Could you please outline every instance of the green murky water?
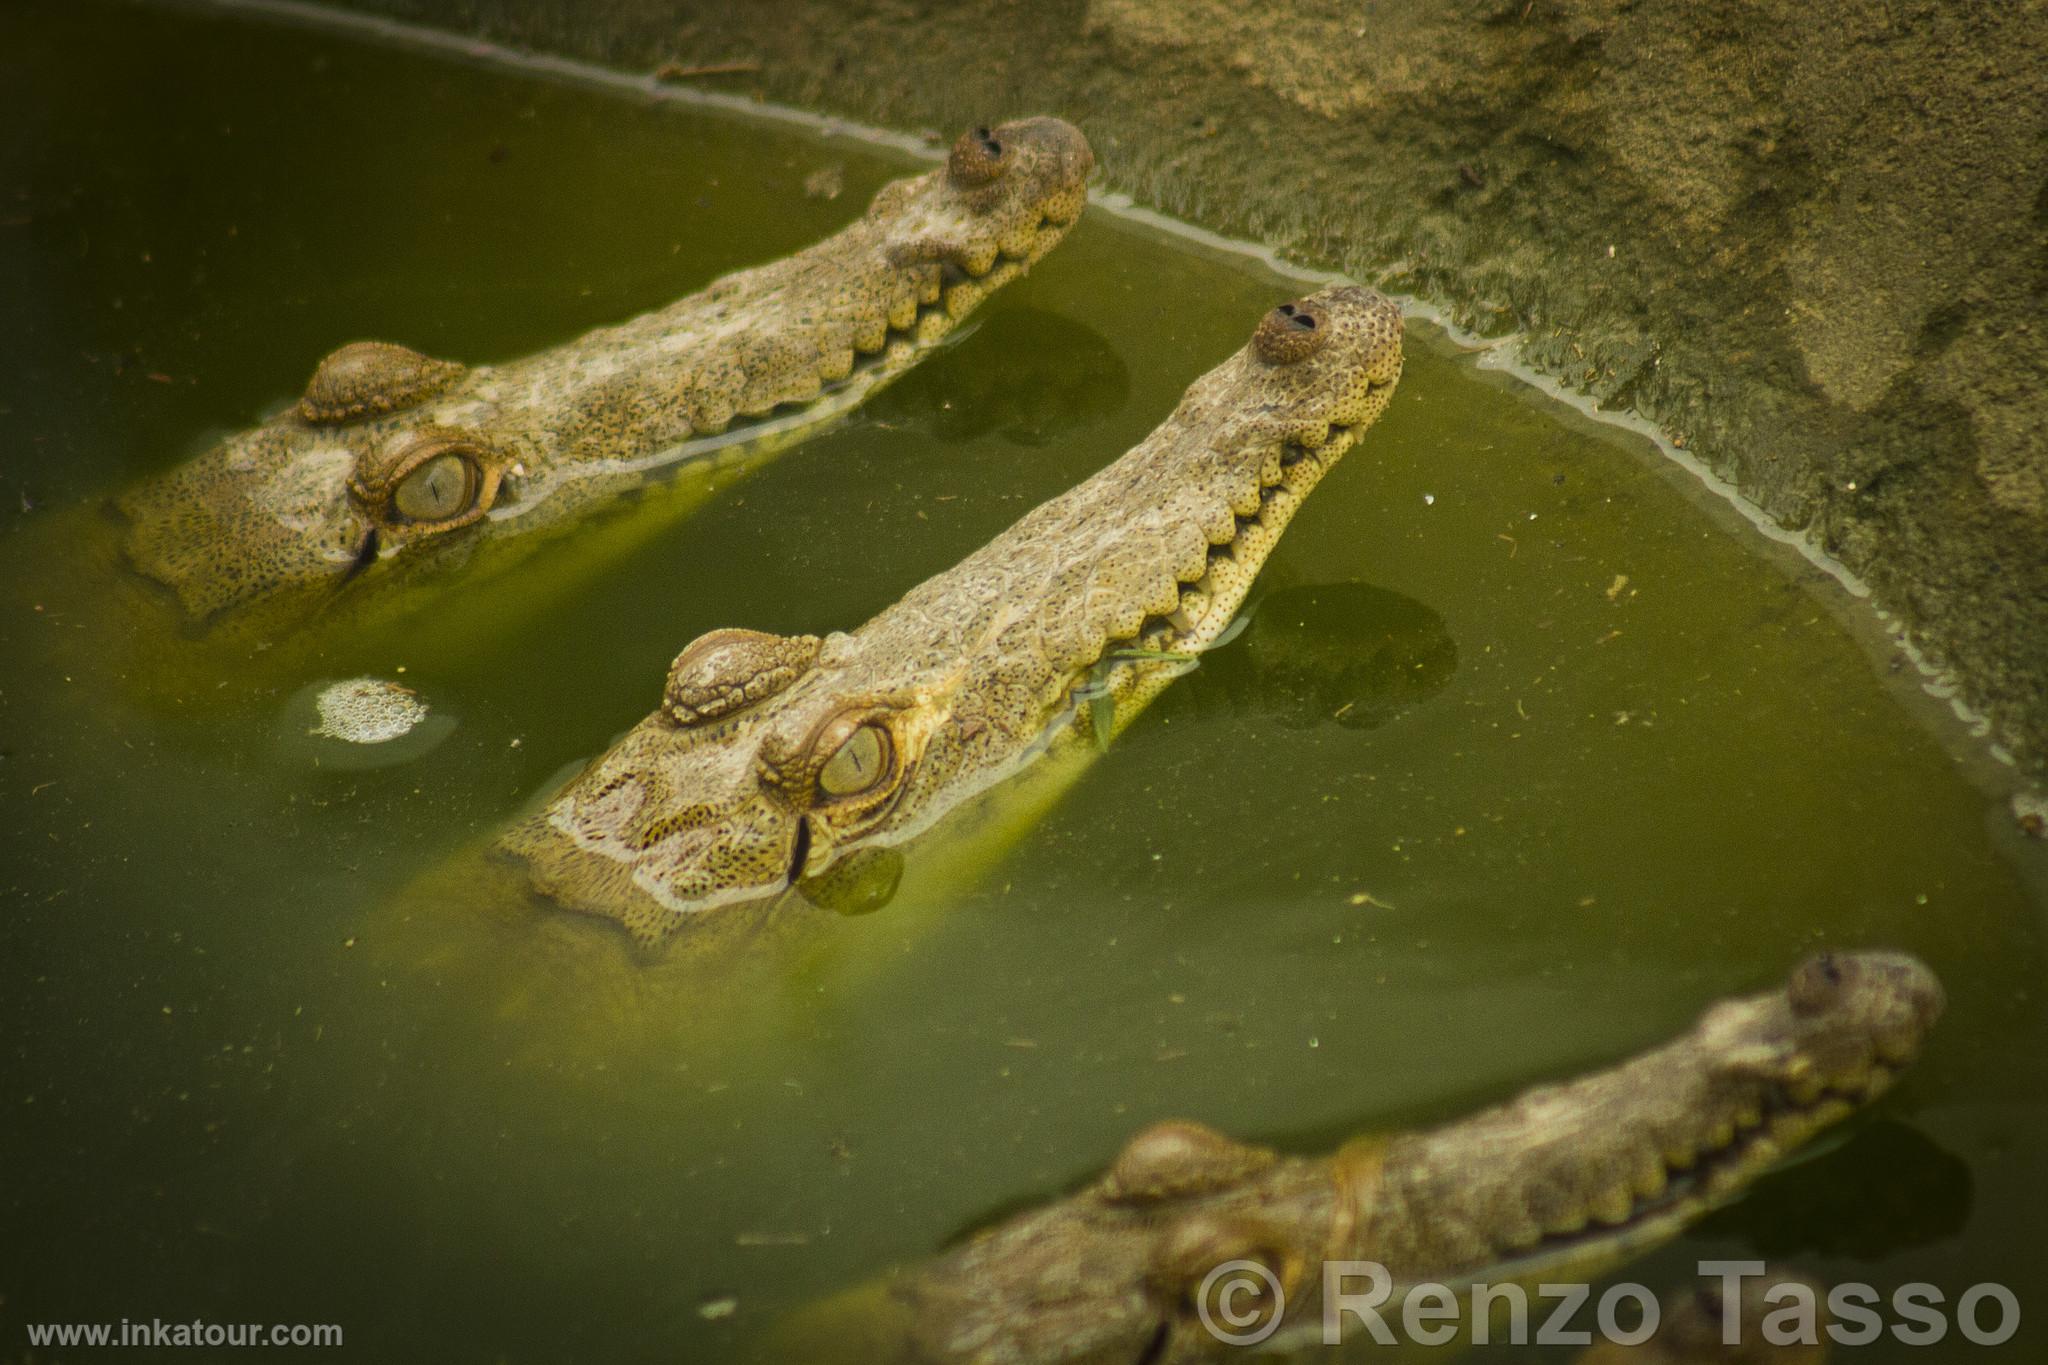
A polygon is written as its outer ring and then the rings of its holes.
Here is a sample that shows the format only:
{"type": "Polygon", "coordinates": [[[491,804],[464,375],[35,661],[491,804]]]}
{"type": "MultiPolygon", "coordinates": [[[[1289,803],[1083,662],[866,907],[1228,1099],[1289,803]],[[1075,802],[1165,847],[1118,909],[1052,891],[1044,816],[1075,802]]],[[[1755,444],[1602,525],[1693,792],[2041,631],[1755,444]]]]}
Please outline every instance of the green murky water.
{"type": "Polygon", "coordinates": [[[775,1315],[1096,1170],[1143,1121],[1174,1114],[1310,1149],[1353,1131],[1447,1116],[1664,1038],[1714,996],[1771,982],[1813,944],[1902,946],[1926,956],[1950,984],[1954,1006],[1925,1062],[1875,1119],[1631,1275],[1661,1286],[1699,1255],[1761,1250],[1825,1279],[2008,1283],[2034,1312],[2048,1283],[2037,1222],[2044,1166],[2043,865],[1899,702],[1906,688],[1847,633],[1814,570],[1768,554],[1647,452],[1528,397],[1418,330],[1394,409],[1316,495],[1268,568],[1253,629],[1178,685],[996,864],[839,927],[826,949],[704,983],[683,963],[636,965],[600,928],[491,914],[417,884],[649,708],[673,651],[707,627],[846,628],[1135,443],[1290,285],[1095,212],[966,338],[837,430],[717,495],[692,519],[577,568],[534,560],[509,594],[442,593],[402,629],[330,640],[291,677],[251,664],[198,682],[76,550],[103,497],[281,402],[335,342],[382,335],[468,360],[507,357],[653,306],[830,231],[908,163],[880,149],[277,28],[145,11],[10,5],[0,19],[0,1038],[1,1359],[26,1359],[23,1322],[160,1318],[340,1323],[360,1359],[727,1359],[775,1315]],[[285,699],[309,678],[400,669],[459,728],[426,758],[382,772],[316,771],[276,738],[285,699]],[[806,197],[805,177],[843,166],[839,199],[806,197]]]}

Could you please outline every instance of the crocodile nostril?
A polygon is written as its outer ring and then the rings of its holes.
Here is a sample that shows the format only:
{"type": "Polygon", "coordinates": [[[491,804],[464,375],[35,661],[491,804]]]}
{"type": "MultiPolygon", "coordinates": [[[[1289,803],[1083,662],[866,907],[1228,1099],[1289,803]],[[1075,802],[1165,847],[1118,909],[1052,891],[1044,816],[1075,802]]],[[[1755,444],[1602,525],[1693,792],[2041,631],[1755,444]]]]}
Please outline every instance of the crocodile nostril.
{"type": "Polygon", "coordinates": [[[1808,959],[1795,969],[1787,988],[1788,999],[1794,1014],[1803,1017],[1816,1016],[1834,1006],[1840,997],[1843,984],[1842,971],[1831,953],[1822,952],[1808,959]]]}
{"type": "Polygon", "coordinates": [[[1309,302],[1297,301],[1278,305],[1262,320],[1254,336],[1254,345],[1258,354],[1269,363],[1280,365],[1295,363],[1318,351],[1327,339],[1320,329],[1323,312],[1318,306],[1309,302]]]}
{"type": "Polygon", "coordinates": [[[951,149],[948,159],[948,173],[955,186],[971,189],[989,184],[1001,177],[1009,168],[1011,149],[1004,144],[986,127],[976,127],[961,135],[951,149]]]}

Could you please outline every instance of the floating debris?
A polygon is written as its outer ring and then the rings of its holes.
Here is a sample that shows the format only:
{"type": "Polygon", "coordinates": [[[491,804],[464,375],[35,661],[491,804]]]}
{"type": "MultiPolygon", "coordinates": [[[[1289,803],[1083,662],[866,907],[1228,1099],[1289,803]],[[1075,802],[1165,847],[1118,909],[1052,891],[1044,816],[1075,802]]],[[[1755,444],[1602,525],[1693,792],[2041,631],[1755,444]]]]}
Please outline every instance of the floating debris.
{"type": "Polygon", "coordinates": [[[458,724],[453,716],[434,710],[416,688],[394,681],[369,676],[336,681],[320,680],[299,691],[286,704],[276,732],[278,754],[292,764],[343,770],[361,770],[401,765],[423,756],[450,736],[458,724]]]}
{"type": "Polygon", "coordinates": [[[357,744],[383,744],[406,735],[428,717],[429,708],[415,689],[396,683],[365,676],[331,684],[318,693],[316,700],[319,724],[308,733],[357,744]]]}
{"type": "Polygon", "coordinates": [[[836,163],[812,172],[803,180],[803,190],[807,197],[829,201],[837,198],[844,191],[844,165],[836,163]]]}

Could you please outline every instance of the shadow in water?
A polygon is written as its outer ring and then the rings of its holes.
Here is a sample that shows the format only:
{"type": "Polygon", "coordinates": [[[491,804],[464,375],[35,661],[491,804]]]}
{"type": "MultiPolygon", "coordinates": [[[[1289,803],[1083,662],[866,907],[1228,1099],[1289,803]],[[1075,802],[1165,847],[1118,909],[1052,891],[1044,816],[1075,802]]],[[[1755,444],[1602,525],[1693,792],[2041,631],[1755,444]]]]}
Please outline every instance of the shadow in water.
{"type": "Polygon", "coordinates": [[[1859,1128],[1840,1149],[1826,1156],[1824,1168],[1798,1161],[1758,1182],[1746,1199],[1710,1216],[1699,1225],[1700,1235],[1735,1237],[1769,1259],[1825,1255],[1874,1261],[1908,1248],[1931,1244],[1959,1234],[1968,1223],[1974,1199],[1974,1182],[1967,1162],[1943,1149],[1920,1131],[1894,1119],[1876,1119],[1859,1128]]]}
{"type": "Polygon", "coordinates": [[[1442,617],[1427,605],[1399,593],[1357,582],[1282,587],[1256,598],[1242,638],[1203,657],[1200,667],[1179,683],[1198,709],[1221,708],[1272,717],[1292,729],[1329,723],[1358,731],[1379,728],[1440,692],[1457,670],[1457,648],[1442,617]]]}
{"type": "MultiPolygon", "coordinates": [[[[1366,584],[1344,583],[1280,588],[1259,599],[1239,637],[1207,653],[1168,690],[1162,704],[1196,711],[1270,716],[1293,728],[1329,723],[1360,730],[1382,726],[1441,690],[1455,671],[1458,652],[1440,615],[1414,599],[1366,584]]],[[[797,888],[811,905],[849,915],[870,913],[890,903],[902,879],[906,860],[918,858],[916,843],[903,850],[877,848],[858,852],[797,888]]]]}
{"type": "Polygon", "coordinates": [[[869,402],[866,421],[885,428],[910,425],[950,443],[996,434],[1015,444],[1036,447],[1122,408],[1130,389],[1129,371],[1104,337],[1086,324],[1044,309],[1024,307],[998,309],[950,359],[917,368],[869,402]]]}

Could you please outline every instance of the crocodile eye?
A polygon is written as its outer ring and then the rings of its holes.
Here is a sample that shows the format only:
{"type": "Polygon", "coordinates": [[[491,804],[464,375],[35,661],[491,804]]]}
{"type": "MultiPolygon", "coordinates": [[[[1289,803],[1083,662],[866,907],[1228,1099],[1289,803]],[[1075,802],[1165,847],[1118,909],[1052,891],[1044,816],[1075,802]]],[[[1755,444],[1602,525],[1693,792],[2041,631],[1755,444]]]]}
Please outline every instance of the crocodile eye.
{"type": "Polygon", "coordinates": [[[829,798],[855,795],[872,789],[885,775],[890,757],[889,733],[879,725],[863,724],[854,730],[825,764],[818,777],[818,787],[829,798]]]}
{"type": "Polygon", "coordinates": [[[461,429],[433,426],[405,433],[390,442],[362,450],[347,484],[348,493],[369,522],[398,537],[438,534],[473,524],[491,511],[508,475],[523,471],[483,438],[461,429]]]}
{"type": "Polygon", "coordinates": [[[425,461],[403,479],[393,492],[393,508],[407,521],[429,523],[445,521],[461,515],[469,510],[475,499],[480,480],[475,465],[465,456],[452,452],[444,452],[425,461]]]}

